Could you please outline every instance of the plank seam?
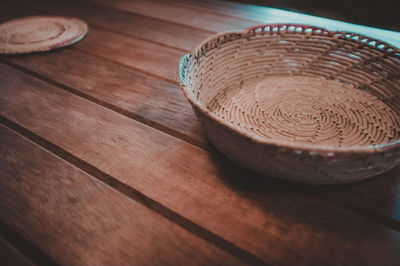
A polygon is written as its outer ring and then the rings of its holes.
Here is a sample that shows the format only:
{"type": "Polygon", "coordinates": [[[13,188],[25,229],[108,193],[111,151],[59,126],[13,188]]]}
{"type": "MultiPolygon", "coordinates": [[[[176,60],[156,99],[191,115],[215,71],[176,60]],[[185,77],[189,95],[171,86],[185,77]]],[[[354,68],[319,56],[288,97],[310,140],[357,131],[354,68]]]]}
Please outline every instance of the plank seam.
{"type": "Polygon", "coordinates": [[[0,123],[6,126],[10,129],[23,136],[41,147],[93,177],[122,194],[164,217],[200,238],[212,244],[238,258],[253,265],[271,265],[249,252],[237,246],[229,241],[184,217],[165,206],[126,184],[116,179],[92,165],[40,136],[26,129],[20,125],[0,115],[0,123]]]}
{"type": "Polygon", "coordinates": [[[396,221],[396,220],[389,216],[377,214],[374,214],[365,209],[361,209],[358,207],[353,207],[346,203],[338,204],[334,199],[318,197],[318,194],[314,195],[311,195],[315,198],[317,198],[331,205],[357,215],[361,217],[366,218],[371,222],[373,222],[379,225],[385,226],[387,228],[400,233],[400,223],[396,221]]]}
{"type": "Polygon", "coordinates": [[[95,97],[85,93],[63,84],[56,81],[24,67],[16,64],[9,61],[0,59],[0,63],[1,62],[20,71],[36,78],[42,81],[64,90],[75,95],[85,99],[96,104],[106,108],[119,114],[127,117],[145,125],[183,141],[187,142],[189,144],[205,149],[207,149],[207,144],[203,142],[197,140],[185,134],[171,128],[149,119],[135,113],[122,108],[110,103],[106,102],[95,97]]]}
{"type": "MultiPolygon", "coordinates": [[[[5,221],[0,220],[0,234],[7,243],[14,248],[24,256],[28,261],[33,263],[37,265],[58,265],[54,260],[41,250],[37,247],[27,240],[10,226],[4,222],[5,221]]],[[[2,263],[8,263],[3,261],[2,263]]]]}
{"type": "MultiPolygon", "coordinates": [[[[45,82],[83,98],[119,114],[130,118],[138,122],[151,127],[161,132],[207,151],[208,149],[207,144],[196,140],[180,132],[151,120],[114,105],[103,101],[67,86],[23,67],[10,62],[9,61],[0,59],[0,61],[14,68],[37,78],[45,82]]],[[[397,232],[400,232],[400,224],[393,219],[384,215],[375,215],[363,209],[355,208],[345,204],[341,205],[336,202],[337,201],[321,197],[310,191],[310,196],[327,203],[332,206],[345,210],[361,217],[370,219],[377,224],[379,224],[397,232]]],[[[84,53],[86,51],[78,51],[84,53]]],[[[109,60],[101,58],[103,60],[109,60]]]]}
{"type": "MultiPolygon", "coordinates": [[[[172,21],[163,19],[161,18],[150,16],[134,12],[134,11],[118,8],[111,6],[103,5],[105,4],[91,2],[84,0],[85,3],[92,6],[97,7],[110,9],[115,10],[119,12],[124,12],[130,14],[134,14],[135,16],[139,16],[156,20],[164,23],[168,23],[180,26],[191,29],[209,33],[211,34],[215,34],[216,32],[197,27],[192,26],[172,21]]],[[[233,17],[236,19],[247,20],[242,18],[237,17],[233,17]]],[[[217,14],[219,15],[228,16],[225,14],[217,14]]]]}
{"type": "MultiPolygon", "coordinates": [[[[147,42],[154,44],[171,49],[178,50],[176,51],[187,53],[191,51],[171,45],[170,45],[160,42],[154,41],[154,40],[133,35],[123,32],[110,28],[98,25],[99,24],[93,23],[89,23],[90,27],[99,29],[105,31],[109,32],[130,38],[141,40],[147,42]]],[[[133,14],[139,16],[160,21],[164,23],[167,23],[186,27],[186,25],[172,22],[151,17],[142,15],[141,14],[133,13],[133,14]]],[[[96,8],[105,9],[106,7],[105,6],[85,1],[89,6],[93,6],[96,8]]],[[[116,11],[125,13],[132,14],[131,12],[110,7],[110,9],[116,10],[116,11]]],[[[196,28],[196,30],[203,31],[209,33],[211,34],[209,35],[215,34],[215,32],[205,30],[196,28]]],[[[29,7],[34,9],[39,12],[41,11],[40,8],[35,7],[31,7],[28,5],[29,7]]],[[[194,28],[189,26],[188,26],[188,28],[194,28]]],[[[50,12],[48,13],[52,13],[54,12],[50,12]]]]}
{"type": "Polygon", "coordinates": [[[63,49],[72,49],[83,53],[88,54],[94,57],[111,62],[130,69],[134,70],[134,71],[142,73],[150,77],[160,80],[168,82],[175,85],[179,85],[179,83],[177,81],[154,74],[151,72],[137,68],[133,66],[122,63],[118,61],[112,60],[102,56],[98,55],[94,53],[89,52],[76,47],[77,46],[71,46],[73,47],[68,47],[63,49]]]}
{"type": "Polygon", "coordinates": [[[115,34],[123,36],[130,38],[141,40],[146,42],[154,44],[165,47],[167,48],[176,50],[180,52],[188,53],[190,51],[178,47],[155,41],[150,39],[143,38],[126,33],[122,32],[109,28],[104,27],[102,26],[91,24],[90,23],[90,27],[95,28],[115,34]]]}

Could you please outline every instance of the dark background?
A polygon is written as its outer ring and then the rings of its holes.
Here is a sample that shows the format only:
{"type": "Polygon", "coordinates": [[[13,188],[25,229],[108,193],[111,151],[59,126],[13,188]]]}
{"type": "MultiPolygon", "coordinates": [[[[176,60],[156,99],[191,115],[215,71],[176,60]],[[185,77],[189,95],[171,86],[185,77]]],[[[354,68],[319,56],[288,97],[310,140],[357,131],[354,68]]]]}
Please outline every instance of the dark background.
{"type": "Polygon", "coordinates": [[[380,28],[400,31],[400,0],[331,0],[333,1],[325,0],[236,0],[236,2],[259,5],[284,9],[333,19],[380,28]]]}

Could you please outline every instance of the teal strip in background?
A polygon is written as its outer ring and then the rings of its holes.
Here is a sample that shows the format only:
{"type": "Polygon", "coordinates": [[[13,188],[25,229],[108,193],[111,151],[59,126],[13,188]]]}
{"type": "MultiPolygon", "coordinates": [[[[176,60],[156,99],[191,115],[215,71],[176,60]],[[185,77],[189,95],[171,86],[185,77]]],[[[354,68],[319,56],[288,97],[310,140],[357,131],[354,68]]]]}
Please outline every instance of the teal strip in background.
{"type": "Polygon", "coordinates": [[[324,28],[333,31],[346,31],[353,32],[384,41],[400,49],[400,32],[386,30],[339,21],[335,20],[309,15],[273,8],[248,5],[242,5],[241,9],[247,13],[251,14],[248,18],[258,21],[263,24],[278,23],[291,23],[312,25],[324,28]]]}

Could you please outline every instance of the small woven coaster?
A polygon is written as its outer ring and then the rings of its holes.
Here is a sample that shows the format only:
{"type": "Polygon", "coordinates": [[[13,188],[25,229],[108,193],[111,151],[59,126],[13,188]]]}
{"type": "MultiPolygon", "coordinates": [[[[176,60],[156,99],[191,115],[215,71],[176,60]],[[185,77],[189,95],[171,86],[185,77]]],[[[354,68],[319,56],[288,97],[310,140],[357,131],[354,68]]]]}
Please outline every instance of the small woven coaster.
{"type": "Polygon", "coordinates": [[[77,42],[85,36],[88,30],[87,24],[82,20],[75,18],[52,16],[34,16],[10,20],[4,23],[0,24],[0,54],[17,54],[44,51],[48,51],[53,49],[67,46],[77,42]]]}

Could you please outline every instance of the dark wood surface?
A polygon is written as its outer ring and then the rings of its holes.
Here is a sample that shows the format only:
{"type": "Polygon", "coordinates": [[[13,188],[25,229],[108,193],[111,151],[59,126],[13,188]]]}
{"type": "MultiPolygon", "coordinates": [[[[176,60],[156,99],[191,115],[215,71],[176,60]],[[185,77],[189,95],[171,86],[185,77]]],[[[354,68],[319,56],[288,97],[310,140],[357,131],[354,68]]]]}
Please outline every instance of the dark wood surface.
{"type": "MultiPolygon", "coordinates": [[[[0,9],[0,21],[25,15],[46,14],[75,16],[88,21],[90,29],[86,39],[70,47],[46,53],[0,57],[0,222],[21,236],[19,242],[27,241],[33,248],[19,248],[22,244],[14,245],[10,236],[0,238],[0,255],[21,265],[51,263],[82,265],[166,264],[170,265],[225,264],[313,265],[397,265],[400,259],[400,167],[382,175],[356,184],[336,186],[306,186],[258,175],[230,162],[209,144],[205,133],[179,88],[175,79],[178,59],[211,34],[223,30],[238,29],[268,21],[268,17],[261,19],[264,8],[226,2],[200,1],[160,1],[96,0],[84,1],[14,0],[0,9]],[[35,252],[47,260],[29,260],[35,252]]],[[[400,33],[373,31],[378,36],[385,35],[389,41],[399,39],[400,33]]]]}
{"type": "Polygon", "coordinates": [[[14,247],[7,242],[6,240],[1,237],[0,238],[0,261],[3,263],[7,263],[8,265],[21,266],[29,266],[34,265],[33,263],[14,247]]]}

